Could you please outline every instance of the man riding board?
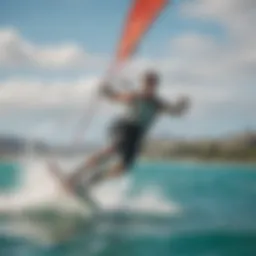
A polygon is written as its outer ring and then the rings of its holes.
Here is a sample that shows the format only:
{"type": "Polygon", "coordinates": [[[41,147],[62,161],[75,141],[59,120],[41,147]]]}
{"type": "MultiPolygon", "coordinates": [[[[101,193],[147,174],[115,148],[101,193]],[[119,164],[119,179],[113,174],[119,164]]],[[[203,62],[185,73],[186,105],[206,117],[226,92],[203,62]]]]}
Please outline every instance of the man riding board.
{"type": "Polygon", "coordinates": [[[101,92],[103,96],[112,101],[122,103],[128,106],[128,112],[111,127],[111,135],[112,139],[111,144],[99,152],[93,155],[84,163],[76,169],[74,173],[67,179],[67,185],[71,188],[75,188],[79,183],[87,171],[94,170],[102,164],[104,160],[109,159],[113,156],[118,155],[120,160],[107,172],[102,172],[95,176],[92,182],[98,181],[108,177],[120,175],[129,170],[139,155],[142,144],[149,130],[154,123],[157,116],[164,113],[173,116],[181,116],[190,108],[190,102],[188,98],[182,97],[175,103],[166,102],[157,96],[157,90],[160,83],[160,77],[158,73],[152,70],[144,73],[142,80],[140,91],[132,92],[118,92],[111,88],[111,84],[103,84],[101,92]]]}

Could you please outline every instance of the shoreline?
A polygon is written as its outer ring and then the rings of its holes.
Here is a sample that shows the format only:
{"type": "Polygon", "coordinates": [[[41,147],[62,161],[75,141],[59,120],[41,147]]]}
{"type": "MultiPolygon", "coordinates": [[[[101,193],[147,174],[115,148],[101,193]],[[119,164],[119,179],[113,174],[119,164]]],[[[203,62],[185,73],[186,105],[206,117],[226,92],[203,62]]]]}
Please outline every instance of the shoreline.
{"type": "MultiPolygon", "coordinates": [[[[172,157],[174,158],[168,157],[156,157],[142,156],[137,159],[141,162],[153,162],[158,163],[156,162],[168,163],[172,163],[176,162],[181,163],[202,164],[207,164],[212,165],[217,164],[236,165],[251,166],[255,166],[255,171],[256,169],[256,159],[254,160],[233,160],[220,158],[212,159],[202,159],[195,157],[172,157]]],[[[25,156],[13,157],[9,156],[7,157],[0,157],[0,163],[16,163],[21,161],[25,159],[27,157],[25,156]]],[[[64,159],[67,158],[76,158],[76,156],[71,156],[67,157],[63,157],[64,159]]],[[[44,157],[34,158],[37,159],[45,159],[45,155],[44,157]]]]}
{"type": "Polygon", "coordinates": [[[249,166],[255,166],[256,168],[256,160],[250,160],[252,161],[244,160],[237,160],[219,159],[214,159],[208,160],[197,158],[192,158],[194,157],[188,158],[176,158],[178,157],[171,158],[167,158],[155,157],[157,158],[150,157],[146,157],[144,156],[140,158],[140,161],[145,162],[163,162],[167,163],[176,162],[182,163],[182,162],[186,163],[201,164],[207,164],[211,165],[216,164],[238,165],[249,166]]]}

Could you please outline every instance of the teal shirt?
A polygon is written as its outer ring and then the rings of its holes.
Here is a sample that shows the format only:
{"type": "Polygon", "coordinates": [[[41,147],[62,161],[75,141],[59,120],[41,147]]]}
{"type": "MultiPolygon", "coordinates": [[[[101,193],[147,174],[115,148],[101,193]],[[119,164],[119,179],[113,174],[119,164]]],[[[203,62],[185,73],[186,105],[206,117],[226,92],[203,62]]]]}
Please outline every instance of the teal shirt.
{"type": "Polygon", "coordinates": [[[158,100],[155,98],[141,98],[139,97],[134,100],[129,108],[127,119],[142,128],[145,131],[149,129],[154,121],[156,116],[160,109],[160,105],[158,100]]]}

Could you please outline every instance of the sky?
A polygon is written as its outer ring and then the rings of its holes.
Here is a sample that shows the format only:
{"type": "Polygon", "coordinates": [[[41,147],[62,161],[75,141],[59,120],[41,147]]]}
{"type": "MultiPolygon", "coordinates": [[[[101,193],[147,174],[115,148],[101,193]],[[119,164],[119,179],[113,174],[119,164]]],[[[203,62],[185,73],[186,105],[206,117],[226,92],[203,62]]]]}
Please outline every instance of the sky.
{"type": "MultiPolygon", "coordinates": [[[[0,134],[7,134],[45,139],[58,142],[69,142],[76,138],[94,142],[99,142],[105,139],[108,125],[122,112],[121,106],[100,101],[94,102],[95,96],[99,83],[104,76],[109,64],[115,53],[122,30],[126,14],[132,1],[126,0],[0,0],[0,134]],[[97,105],[92,123],[88,126],[83,120],[90,115],[97,105]]],[[[151,132],[153,136],[180,136],[188,138],[221,136],[244,130],[255,130],[256,126],[256,86],[256,37],[254,25],[256,21],[256,0],[177,0],[170,3],[143,39],[137,54],[114,79],[117,87],[121,84],[137,88],[142,73],[149,68],[155,68],[162,76],[162,85],[159,93],[164,99],[175,103],[178,96],[186,95],[191,98],[192,105],[188,114],[181,118],[161,117],[151,132]]]]}

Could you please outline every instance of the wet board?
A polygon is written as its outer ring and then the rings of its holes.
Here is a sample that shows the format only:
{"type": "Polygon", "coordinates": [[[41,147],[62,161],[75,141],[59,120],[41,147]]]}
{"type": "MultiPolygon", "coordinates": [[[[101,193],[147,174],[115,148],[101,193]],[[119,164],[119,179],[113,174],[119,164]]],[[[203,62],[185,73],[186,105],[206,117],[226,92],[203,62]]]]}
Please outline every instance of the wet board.
{"type": "Polygon", "coordinates": [[[67,183],[67,175],[65,175],[58,165],[54,164],[48,164],[48,169],[51,175],[57,180],[64,190],[73,196],[74,196],[80,201],[87,207],[89,207],[94,211],[99,211],[100,209],[99,205],[92,199],[89,192],[85,187],[81,185],[76,187],[77,188],[71,188],[67,183]]]}

